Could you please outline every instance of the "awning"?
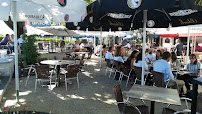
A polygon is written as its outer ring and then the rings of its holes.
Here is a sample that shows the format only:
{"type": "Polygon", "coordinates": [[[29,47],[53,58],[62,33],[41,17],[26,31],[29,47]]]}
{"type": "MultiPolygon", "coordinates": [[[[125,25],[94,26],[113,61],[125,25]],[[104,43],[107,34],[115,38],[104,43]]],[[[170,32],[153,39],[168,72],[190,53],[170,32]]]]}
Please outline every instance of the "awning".
{"type": "MultiPolygon", "coordinates": [[[[171,37],[175,38],[184,37],[188,37],[188,34],[184,34],[180,33],[181,34],[161,34],[160,36],[163,38],[171,37]]],[[[202,33],[190,33],[190,37],[202,37],[202,33]]]]}

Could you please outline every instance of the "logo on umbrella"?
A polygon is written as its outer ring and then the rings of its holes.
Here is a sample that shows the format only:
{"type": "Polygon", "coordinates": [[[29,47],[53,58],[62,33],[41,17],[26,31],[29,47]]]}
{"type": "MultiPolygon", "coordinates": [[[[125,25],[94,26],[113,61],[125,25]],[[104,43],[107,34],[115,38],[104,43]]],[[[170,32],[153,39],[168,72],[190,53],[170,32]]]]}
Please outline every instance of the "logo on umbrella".
{"type": "Polygon", "coordinates": [[[60,5],[62,6],[66,6],[66,0],[57,0],[60,5]]]}
{"type": "Polygon", "coordinates": [[[142,0],[128,0],[127,2],[128,6],[132,9],[134,9],[138,8],[141,4],[142,0]]]}
{"type": "Polygon", "coordinates": [[[65,21],[68,21],[69,19],[69,15],[67,13],[64,18],[65,21]]]}
{"type": "Polygon", "coordinates": [[[152,20],[149,20],[147,23],[148,28],[149,27],[153,27],[155,24],[156,23],[152,20]]]}

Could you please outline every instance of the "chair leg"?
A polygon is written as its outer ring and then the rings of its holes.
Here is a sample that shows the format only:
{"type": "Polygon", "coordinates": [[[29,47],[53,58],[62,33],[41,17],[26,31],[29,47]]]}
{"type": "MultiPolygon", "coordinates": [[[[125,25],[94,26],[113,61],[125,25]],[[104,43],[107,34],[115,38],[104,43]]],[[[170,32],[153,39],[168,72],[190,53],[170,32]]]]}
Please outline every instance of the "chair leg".
{"type": "Polygon", "coordinates": [[[115,70],[114,78],[115,80],[116,73],[117,71],[115,70]]]}
{"type": "Polygon", "coordinates": [[[77,80],[78,88],[79,90],[79,79],[77,75],[77,80]]]}
{"type": "Polygon", "coordinates": [[[66,92],[67,90],[67,80],[65,75],[65,80],[66,92]]]}
{"type": "Polygon", "coordinates": [[[52,85],[51,81],[52,82],[51,78],[52,80],[52,77],[50,77],[50,90],[52,90],[51,85],[52,85]]]}
{"type": "Polygon", "coordinates": [[[127,87],[129,79],[129,76],[127,76],[128,78],[127,77],[126,87],[127,87]]]}
{"type": "Polygon", "coordinates": [[[35,93],[37,88],[37,83],[38,79],[36,79],[35,82],[35,93]]]}
{"type": "Polygon", "coordinates": [[[136,77],[134,84],[136,84],[137,79],[136,77]]]}
{"type": "Polygon", "coordinates": [[[30,77],[31,67],[28,72],[27,80],[26,81],[25,86],[27,86],[28,81],[30,77]]]}
{"type": "Polygon", "coordinates": [[[123,76],[122,72],[120,72],[119,81],[120,84],[122,81],[122,79],[124,75],[123,76]]]}
{"type": "Polygon", "coordinates": [[[109,78],[111,77],[112,69],[110,69],[110,73],[109,78]]]}
{"type": "Polygon", "coordinates": [[[109,69],[106,68],[105,73],[105,77],[107,73],[107,71],[109,69]]]}

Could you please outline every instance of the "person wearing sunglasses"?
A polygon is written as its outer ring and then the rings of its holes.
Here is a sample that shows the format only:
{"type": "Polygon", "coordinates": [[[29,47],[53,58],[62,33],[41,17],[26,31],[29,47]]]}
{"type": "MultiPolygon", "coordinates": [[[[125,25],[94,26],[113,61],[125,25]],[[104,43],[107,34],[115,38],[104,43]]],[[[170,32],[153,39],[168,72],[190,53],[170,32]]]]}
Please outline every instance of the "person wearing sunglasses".
{"type": "MultiPolygon", "coordinates": [[[[199,73],[200,66],[200,62],[197,61],[197,58],[195,54],[191,54],[190,57],[190,62],[191,63],[187,64],[187,70],[194,71],[199,73]]],[[[184,80],[187,91],[191,90],[190,89],[190,85],[188,84],[192,84],[193,78],[196,78],[198,76],[194,75],[194,76],[191,74],[187,74],[180,76],[179,79],[184,80]]]]}

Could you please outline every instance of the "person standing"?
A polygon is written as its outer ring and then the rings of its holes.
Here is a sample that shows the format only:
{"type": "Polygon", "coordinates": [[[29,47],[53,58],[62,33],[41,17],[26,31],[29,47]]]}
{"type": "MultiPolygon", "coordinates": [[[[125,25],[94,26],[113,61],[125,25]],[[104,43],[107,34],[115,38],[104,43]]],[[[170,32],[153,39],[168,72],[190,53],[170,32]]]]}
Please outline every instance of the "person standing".
{"type": "Polygon", "coordinates": [[[177,43],[174,49],[174,53],[176,50],[177,56],[183,55],[182,54],[184,50],[183,45],[179,39],[178,38],[177,43]]]}

